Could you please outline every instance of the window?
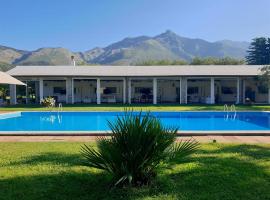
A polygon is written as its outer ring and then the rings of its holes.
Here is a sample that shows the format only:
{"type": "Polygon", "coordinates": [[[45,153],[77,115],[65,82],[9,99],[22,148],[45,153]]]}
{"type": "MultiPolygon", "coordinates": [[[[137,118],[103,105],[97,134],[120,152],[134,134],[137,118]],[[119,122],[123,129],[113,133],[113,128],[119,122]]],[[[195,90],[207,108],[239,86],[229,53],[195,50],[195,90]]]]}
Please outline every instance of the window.
{"type": "Polygon", "coordinates": [[[236,88],[230,87],[223,87],[221,88],[222,94],[232,94],[236,93],[236,88]]]}
{"type": "Polygon", "coordinates": [[[115,87],[107,87],[103,89],[103,94],[116,94],[117,92],[117,88],[115,87]]]}
{"type": "Polygon", "coordinates": [[[61,87],[54,87],[53,89],[53,93],[56,94],[66,94],[66,89],[61,87]]]}
{"type": "Polygon", "coordinates": [[[135,87],[135,93],[146,94],[151,94],[152,90],[152,88],[139,87],[135,87]]]}
{"type": "Polygon", "coordinates": [[[176,88],[176,93],[179,97],[180,93],[180,87],[176,87],[175,90],[176,88]]]}
{"type": "Polygon", "coordinates": [[[188,94],[198,94],[199,88],[197,87],[189,87],[187,91],[188,94]]]}

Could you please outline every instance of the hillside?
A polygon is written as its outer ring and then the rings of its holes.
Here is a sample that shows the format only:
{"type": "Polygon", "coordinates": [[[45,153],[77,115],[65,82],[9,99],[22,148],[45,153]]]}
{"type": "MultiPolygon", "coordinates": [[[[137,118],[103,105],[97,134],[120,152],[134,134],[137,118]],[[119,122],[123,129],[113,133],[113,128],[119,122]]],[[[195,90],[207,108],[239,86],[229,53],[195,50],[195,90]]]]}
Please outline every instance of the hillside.
{"type": "Polygon", "coordinates": [[[109,64],[116,65],[131,65],[148,60],[160,60],[164,59],[169,60],[181,60],[190,61],[195,57],[214,57],[218,58],[227,57],[242,59],[244,58],[249,44],[248,42],[239,42],[227,40],[223,40],[215,42],[209,42],[205,40],[182,37],[171,31],[167,31],[154,37],[142,36],[131,38],[127,38],[103,48],[99,47],[83,52],[73,52],[65,48],[57,47],[59,48],[41,48],[34,51],[28,51],[18,50],[10,47],[0,46],[0,62],[15,65],[70,65],[70,56],[75,54],[75,58],[78,64],[85,64],[90,63],[109,65],[109,64]]]}

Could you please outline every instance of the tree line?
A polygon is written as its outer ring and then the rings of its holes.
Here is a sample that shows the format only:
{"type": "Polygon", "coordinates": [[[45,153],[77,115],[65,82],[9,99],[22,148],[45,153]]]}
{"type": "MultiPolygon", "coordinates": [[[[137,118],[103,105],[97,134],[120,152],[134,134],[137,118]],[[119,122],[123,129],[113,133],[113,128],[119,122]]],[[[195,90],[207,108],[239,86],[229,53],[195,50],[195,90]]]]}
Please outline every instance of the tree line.
{"type": "Polygon", "coordinates": [[[151,66],[155,65],[159,66],[164,65],[240,65],[245,64],[245,60],[243,59],[237,59],[229,57],[222,58],[208,57],[204,58],[196,57],[194,58],[193,58],[191,62],[189,62],[182,60],[152,60],[144,61],[136,63],[136,65],[147,66],[151,66]]]}

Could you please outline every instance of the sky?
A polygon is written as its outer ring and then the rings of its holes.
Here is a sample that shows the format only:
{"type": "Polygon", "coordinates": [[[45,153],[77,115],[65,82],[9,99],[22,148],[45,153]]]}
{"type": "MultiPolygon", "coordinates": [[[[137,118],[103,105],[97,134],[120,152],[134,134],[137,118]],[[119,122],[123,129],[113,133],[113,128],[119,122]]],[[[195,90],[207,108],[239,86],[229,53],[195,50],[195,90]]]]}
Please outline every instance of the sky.
{"type": "Polygon", "coordinates": [[[270,37],[270,0],[0,0],[1,11],[0,14],[0,45],[8,46],[20,49],[30,50],[34,50],[41,47],[64,47],[74,51],[83,51],[91,49],[94,47],[103,47],[127,37],[134,37],[142,35],[153,36],[157,35],[167,30],[171,30],[179,35],[192,38],[199,38],[211,41],[227,39],[238,41],[250,41],[252,38],[262,36],[270,37]]]}

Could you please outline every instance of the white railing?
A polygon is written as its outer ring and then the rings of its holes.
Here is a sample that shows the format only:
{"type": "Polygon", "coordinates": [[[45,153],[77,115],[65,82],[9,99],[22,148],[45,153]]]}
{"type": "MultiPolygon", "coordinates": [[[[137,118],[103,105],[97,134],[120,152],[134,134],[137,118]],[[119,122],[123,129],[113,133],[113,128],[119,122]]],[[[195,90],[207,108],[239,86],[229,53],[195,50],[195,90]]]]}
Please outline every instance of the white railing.
{"type": "Polygon", "coordinates": [[[58,108],[58,112],[63,111],[62,103],[59,103],[58,108]]]}
{"type": "Polygon", "coordinates": [[[231,116],[234,121],[236,117],[236,108],[234,104],[232,104],[231,107],[231,112],[234,112],[234,115],[231,116]]]}
{"type": "Polygon", "coordinates": [[[224,104],[224,112],[228,112],[229,108],[228,110],[228,105],[226,104],[224,104]]]}
{"type": "Polygon", "coordinates": [[[224,112],[226,112],[225,116],[224,114],[224,119],[227,121],[229,118],[233,120],[235,120],[236,116],[237,116],[236,109],[235,105],[233,103],[230,107],[230,109],[226,103],[224,106],[224,112]]]}

